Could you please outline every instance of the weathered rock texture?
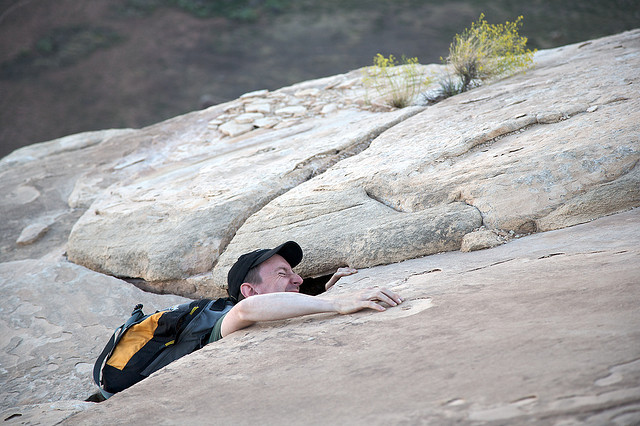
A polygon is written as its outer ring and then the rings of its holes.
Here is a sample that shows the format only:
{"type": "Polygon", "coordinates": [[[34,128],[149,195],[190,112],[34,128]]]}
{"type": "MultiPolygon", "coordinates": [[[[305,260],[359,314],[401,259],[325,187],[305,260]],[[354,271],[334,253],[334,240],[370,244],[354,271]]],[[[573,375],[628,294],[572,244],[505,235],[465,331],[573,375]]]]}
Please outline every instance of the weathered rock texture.
{"type": "MultiPolygon", "coordinates": [[[[67,422],[72,424],[109,423],[288,423],[543,423],[632,424],[640,422],[640,306],[639,255],[640,157],[640,29],[611,37],[537,53],[534,69],[432,105],[393,111],[365,105],[360,71],[308,82],[272,92],[256,91],[231,102],[181,116],[140,130],[124,129],[85,133],[21,149],[0,161],[0,381],[3,421],[55,423],[91,406],[67,422]],[[324,275],[343,265],[369,268],[332,289],[334,293],[373,284],[392,286],[409,301],[380,315],[369,311],[344,317],[323,316],[256,327],[237,334],[184,359],[98,407],[82,402],[92,390],[89,368],[113,330],[139,301],[151,309],[173,304],[179,297],[146,294],[114,276],[132,278],[140,288],[195,297],[225,295],[226,271],[240,253],[292,239],[301,243],[306,254],[297,271],[305,277],[324,275]],[[245,395],[260,390],[247,407],[245,395]]],[[[440,72],[441,66],[425,66],[425,71],[440,72]]]]}
{"type": "MultiPolygon", "coordinates": [[[[133,387],[68,419],[64,424],[256,424],[542,424],[632,425],[640,423],[640,248],[640,209],[569,228],[532,235],[492,249],[467,253],[451,252],[363,270],[339,283],[336,292],[378,284],[390,285],[407,299],[404,304],[381,313],[365,312],[345,316],[325,315],[264,325],[239,332],[180,360],[133,387]]],[[[19,413],[29,416],[32,408],[6,410],[3,416],[19,413]]]]}
{"type": "Polygon", "coordinates": [[[217,143],[228,148],[222,152],[182,165],[177,165],[110,190],[97,200],[75,225],[69,238],[68,253],[70,260],[113,275],[142,278],[148,281],[163,281],[181,279],[208,272],[240,226],[248,217],[277,196],[303,182],[342,158],[364,149],[375,136],[414,112],[410,109],[378,115],[362,111],[337,114],[331,119],[309,120],[296,126],[245,137],[243,141],[225,139],[217,143]]]}
{"type": "MultiPolygon", "coordinates": [[[[640,101],[637,90],[640,43],[639,31],[538,53],[532,70],[426,107],[389,111],[367,107],[360,71],[299,84],[273,92],[255,91],[233,101],[138,130],[115,130],[74,136],[20,150],[0,161],[0,178],[5,191],[2,260],[34,258],[51,250],[66,251],[70,260],[106,274],[142,280],[148,289],[194,296],[223,296],[227,270],[241,252],[296,238],[308,253],[298,271],[304,276],[324,275],[339,266],[368,267],[460,248],[465,235],[483,226],[496,232],[522,234],[568,226],[640,205],[639,151],[640,101]]],[[[424,66],[426,72],[438,73],[441,66],[424,66]]]]}
{"type": "Polygon", "coordinates": [[[146,293],[123,281],[103,275],[63,260],[23,260],[0,263],[0,293],[2,297],[0,304],[0,388],[0,408],[5,409],[12,406],[69,400],[86,399],[97,390],[91,379],[93,363],[115,329],[126,320],[137,303],[143,303],[147,313],[185,301],[182,297],[146,293]]]}
{"type": "Polygon", "coordinates": [[[342,264],[364,267],[460,248],[462,237],[479,226],[521,234],[560,228],[640,205],[640,105],[638,68],[640,64],[640,32],[635,32],[623,37],[605,39],[538,53],[534,68],[526,73],[447,99],[400,123],[376,138],[365,152],[340,162],[323,174],[277,198],[246,221],[220,259],[214,272],[214,283],[220,283],[237,256],[255,246],[271,246],[285,236],[300,242],[309,252],[298,270],[304,275],[323,275],[342,264]]]}

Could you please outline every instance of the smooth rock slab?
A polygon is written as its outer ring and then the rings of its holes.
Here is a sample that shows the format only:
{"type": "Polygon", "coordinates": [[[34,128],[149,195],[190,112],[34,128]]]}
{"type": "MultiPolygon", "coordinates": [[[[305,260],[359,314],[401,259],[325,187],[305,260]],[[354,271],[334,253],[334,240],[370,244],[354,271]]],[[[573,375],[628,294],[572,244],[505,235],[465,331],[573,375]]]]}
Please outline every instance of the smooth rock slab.
{"type": "Polygon", "coordinates": [[[245,106],[245,111],[248,113],[258,113],[267,114],[271,112],[271,107],[270,103],[264,102],[254,102],[256,103],[252,103],[245,106]]]}
{"type": "MultiPolygon", "coordinates": [[[[360,268],[401,261],[413,257],[458,249],[463,236],[481,226],[482,218],[478,210],[463,203],[454,203],[411,213],[399,212],[371,198],[361,188],[348,191],[342,191],[338,194],[328,191],[306,197],[304,191],[294,191],[279,198],[265,207],[242,226],[214,269],[213,279],[215,283],[223,282],[230,267],[241,254],[250,251],[249,247],[260,248],[274,247],[289,239],[297,241],[304,249],[304,259],[295,271],[304,276],[332,274],[337,266],[349,266],[360,268]],[[290,214],[282,217],[282,207],[290,214]],[[277,222],[276,230],[271,226],[277,222]]],[[[306,184],[298,188],[304,190],[306,184]]]]}
{"type": "Polygon", "coordinates": [[[182,297],[146,293],[121,280],[99,274],[80,266],[64,261],[23,260],[0,264],[0,369],[0,409],[27,404],[37,404],[65,400],[84,400],[97,391],[92,379],[93,363],[117,326],[121,325],[129,316],[137,303],[143,303],[147,313],[185,301],[182,297]]]}
{"type": "Polygon", "coordinates": [[[443,233],[442,244],[429,247],[411,242],[423,241],[431,223],[447,228],[456,222],[443,222],[438,207],[461,205],[474,206],[482,221],[475,226],[524,234],[581,223],[640,205],[640,91],[631,89],[640,85],[640,29],[581,45],[575,45],[539,52],[531,70],[447,99],[411,117],[380,135],[359,155],[341,161],[321,175],[287,192],[251,217],[239,230],[214,269],[214,281],[222,285],[228,270],[239,254],[291,239],[303,241],[310,251],[298,270],[303,274],[321,274],[346,264],[357,267],[396,262],[401,255],[406,259],[459,248],[463,235],[443,233]],[[378,211],[373,200],[390,211],[420,217],[424,226],[405,226],[378,211]],[[346,199],[363,206],[355,210],[346,199]],[[362,193],[371,199],[366,203],[362,193]]]}
{"type": "Polygon", "coordinates": [[[49,225],[42,223],[36,223],[28,226],[22,230],[20,235],[16,241],[17,245],[25,245],[32,244],[44,235],[49,229],[49,225]]]}
{"type": "Polygon", "coordinates": [[[36,160],[63,153],[78,151],[101,143],[105,140],[115,137],[130,134],[135,131],[132,129],[109,129],[90,132],[85,132],[67,136],[50,141],[27,146],[16,150],[2,159],[2,163],[9,164],[16,164],[30,162],[36,160]]]}
{"type": "Polygon", "coordinates": [[[171,423],[254,424],[257,420],[266,425],[383,424],[589,424],[638,424],[640,420],[640,276],[640,213],[638,209],[577,226],[525,237],[492,249],[467,253],[451,252],[368,269],[343,279],[329,293],[349,291],[379,284],[395,289],[406,299],[405,303],[381,313],[367,311],[345,316],[323,315],[253,327],[234,334],[176,362],[132,388],[67,420],[67,424],[171,423]],[[244,397],[257,389],[263,390],[257,403],[247,405],[244,397]],[[225,404],[211,404],[210,389],[216,389],[225,404]],[[312,403],[283,403],[300,394],[312,403]]]}
{"type": "Polygon", "coordinates": [[[296,116],[305,114],[308,110],[303,106],[286,106],[288,107],[281,108],[275,111],[276,115],[291,116],[296,116]]]}
{"type": "Polygon", "coordinates": [[[219,126],[219,130],[224,134],[228,136],[233,137],[239,136],[248,132],[254,129],[253,123],[239,123],[234,121],[230,121],[219,126]]]}
{"type": "Polygon", "coordinates": [[[33,425],[46,424],[51,425],[58,424],[80,411],[84,410],[93,406],[93,403],[81,401],[71,401],[60,401],[48,403],[27,405],[13,407],[0,411],[0,418],[4,421],[3,425],[33,425]]]}
{"type": "Polygon", "coordinates": [[[221,148],[195,162],[169,164],[153,173],[111,188],[100,196],[74,226],[68,241],[67,252],[70,260],[95,270],[121,277],[139,278],[158,283],[158,289],[167,286],[162,282],[192,278],[198,279],[196,293],[184,290],[181,294],[217,297],[224,290],[210,281],[210,272],[218,257],[241,225],[250,215],[281,194],[320,173],[339,160],[362,151],[380,133],[422,109],[412,108],[388,113],[374,113],[356,110],[344,111],[329,118],[319,118],[286,129],[257,131],[236,140],[228,139],[218,144],[229,147],[226,151],[221,148]]]}

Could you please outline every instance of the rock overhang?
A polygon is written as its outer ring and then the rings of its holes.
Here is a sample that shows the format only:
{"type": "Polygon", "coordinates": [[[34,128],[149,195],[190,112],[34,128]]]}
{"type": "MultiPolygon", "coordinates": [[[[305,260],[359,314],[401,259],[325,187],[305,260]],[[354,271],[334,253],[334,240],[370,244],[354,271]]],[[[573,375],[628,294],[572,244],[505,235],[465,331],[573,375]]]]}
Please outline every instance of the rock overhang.
{"type": "Polygon", "coordinates": [[[77,180],[68,204],[77,209],[91,206],[75,226],[66,249],[71,259],[104,273],[156,282],[165,289],[170,281],[187,281],[196,295],[220,295],[225,285],[223,270],[235,255],[261,242],[246,236],[262,228],[290,240],[298,236],[290,221],[301,224],[302,241],[318,240],[307,247],[313,267],[300,266],[313,276],[347,263],[362,267],[459,248],[463,235],[481,226],[522,234],[574,224],[638,205],[635,165],[638,159],[638,96],[627,89],[636,79],[638,31],[538,53],[534,69],[454,97],[427,108],[392,112],[364,111],[358,72],[307,82],[275,92],[257,91],[232,102],[172,119],[138,131],[123,131],[106,145],[131,144],[122,156],[77,180]],[[261,127],[255,122],[247,132],[229,137],[218,128],[226,121],[246,125],[247,113],[279,120],[277,125],[261,127]],[[424,241],[436,222],[444,239],[427,250],[424,245],[413,249],[403,241],[424,241]],[[341,247],[363,247],[372,256],[334,255],[320,246],[331,243],[341,247]],[[607,188],[623,194],[616,203],[605,203],[607,188]],[[346,209],[337,199],[353,197],[361,206],[346,209]],[[467,211],[476,218],[443,215],[442,212],[467,211]],[[346,233],[339,222],[348,217],[356,223],[346,233]],[[373,248],[386,244],[403,250],[377,250],[373,248]],[[446,234],[458,222],[465,231],[446,234]],[[584,213],[584,202],[600,206],[584,213]],[[284,104],[301,106],[295,111],[284,111],[284,104]],[[380,226],[373,219],[379,212],[380,226]],[[318,220],[309,220],[316,210],[318,220]],[[452,219],[444,224],[440,216],[452,219]]]}
{"type": "Polygon", "coordinates": [[[365,148],[377,134],[420,109],[409,109],[377,114],[359,110],[337,112],[330,117],[314,119],[284,129],[244,136],[234,144],[228,140],[222,141],[232,148],[188,164],[171,164],[146,175],[113,185],[96,200],[74,227],[70,235],[67,252],[71,260],[112,275],[156,281],[179,280],[209,271],[238,228],[250,215],[281,194],[325,170],[332,164],[365,148]]]}
{"type": "Polygon", "coordinates": [[[567,226],[638,206],[640,198],[637,164],[640,157],[640,114],[640,100],[636,93],[628,93],[629,83],[639,81],[634,69],[638,64],[637,54],[620,56],[619,48],[638,51],[638,31],[629,34],[624,43],[605,38],[586,45],[576,45],[541,53],[542,59],[532,70],[445,100],[405,120],[377,137],[366,151],[338,163],[321,175],[285,193],[249,218],[238,231],[214,269],[214,282],[223,283],[226,271],[240,254],[261,243],[274,245],[285,239],[299,239],[310,252],[298,269],[301,273],[313,276],[340,266],[366,267],[459,248],[463,235],[481,226],[514,234],[525,234],[567,226]],[[466,222],[459,216],[450,216],[451,222],[444,221],[443,209],[478,212],[480,221],[469,221],[464,233],[448,234],[443,231],[466,222]],[[430,247],[412,247],[407,242],[421,241],[435,223],[440,241],[430,247]],[[404,218],[421,217],[412,228],[407,220],[398,232],[398,221],[390,219],[390,214],[404,212],[404,218]],[[581,206],[585,196],[593,209],[565,208],[566,203],[581,206]],[[548,80],[551,68],[557,81],[548,80]],[[382,247],[395,247],[386,252],[382,247]]]}

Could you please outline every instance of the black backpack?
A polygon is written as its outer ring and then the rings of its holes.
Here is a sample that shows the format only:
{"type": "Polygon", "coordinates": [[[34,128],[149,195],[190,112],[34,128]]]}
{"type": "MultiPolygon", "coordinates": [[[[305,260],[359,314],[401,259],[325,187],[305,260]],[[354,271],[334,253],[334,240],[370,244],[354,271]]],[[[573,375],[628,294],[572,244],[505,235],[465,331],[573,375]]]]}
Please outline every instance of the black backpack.
{"type": "Polygon", "coordinates": [[[230,299],[222,298],[217,300],[203,299],[179,305],[148,315],[142,312],[143,305],[139,304],[134,309],[131,316],[124,324],[117,328],[95,363],[93,371],[93,378],[105,399],[129,387],[177,359],[203,347],[208,341],[213,327],[218,320],[234,306],[230,299]]]}

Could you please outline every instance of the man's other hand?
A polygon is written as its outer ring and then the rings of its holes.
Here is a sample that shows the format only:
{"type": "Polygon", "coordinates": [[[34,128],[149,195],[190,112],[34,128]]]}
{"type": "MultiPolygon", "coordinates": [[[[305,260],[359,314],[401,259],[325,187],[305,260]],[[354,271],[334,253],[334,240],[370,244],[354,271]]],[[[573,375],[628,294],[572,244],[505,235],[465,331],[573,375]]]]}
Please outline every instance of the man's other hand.
{"type": "Polygon", "coordinates": [[[342,267],[344,268],[339,268],[325,285],[325,290],[327,290],[333,286],[340,278],[354,274],[358,272],[357,269],[349,267],[342,267]]]}

